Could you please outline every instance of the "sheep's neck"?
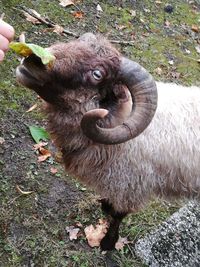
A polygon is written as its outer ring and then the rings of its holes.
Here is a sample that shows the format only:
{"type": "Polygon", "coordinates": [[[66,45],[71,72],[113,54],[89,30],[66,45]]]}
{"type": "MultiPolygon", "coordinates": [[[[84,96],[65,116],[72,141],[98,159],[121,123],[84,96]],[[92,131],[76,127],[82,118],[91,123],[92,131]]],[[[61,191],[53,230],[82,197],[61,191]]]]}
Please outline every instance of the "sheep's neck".
{"type": "Polygon", "coordinates": [[[97,179],[98,175],[97,169],[109,169],[109,167],[115,158],[118,157],[121,147],[120,145],[110,146],[98,144],[95,144],[84,135],[80,127],[80,123],[84,113],[89,109],[94,108],[94,103],[88,104],[86,108],[86,104],[76,100],[75,102],[70,102],[71,107],[73,106],[73,109],[71,108],[65,111],[61,110],[56,107],[52,105],[47,105],[46,111],[48,118],[48,128],[54,142],[56,146],[62,151],[64,164],[68,173],[78,177],[85,182],[87,180],[91,178],[93,170],[97,179]]]}

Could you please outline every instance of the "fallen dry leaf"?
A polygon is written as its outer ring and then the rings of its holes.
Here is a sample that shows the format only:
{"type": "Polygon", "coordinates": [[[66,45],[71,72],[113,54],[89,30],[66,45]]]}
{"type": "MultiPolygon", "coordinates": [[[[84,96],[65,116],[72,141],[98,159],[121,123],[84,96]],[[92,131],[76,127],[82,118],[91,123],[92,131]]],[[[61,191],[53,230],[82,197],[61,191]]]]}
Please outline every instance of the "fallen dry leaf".
{"type": "Polygon", "coordinates": [[[44,147],[48,145],[48,142],[40,142],[38,143],[33,146],[34,150],[38,150],[42,147],[44,147]]]}
{"type": "MultiPolygon", "coordinates": [[[[28,13],[27,12],[23,12],[23,13],[26,18],[26,20],[34,24],[41,24],[41,22],[36,18],[32,16],[28,13]]],[[[36,10],[35,12],[37,13],[36,10]]]]}
{"type": "Polygon", "coordinates": [[[16,184],[16,189],[20,194],[24,195],[28,195],[33,193],[35,191],[24,191],[17,185],[16,184]]]}
{"type": "Polygon", "coordinates": [[[191,54],[191,51],[187,49],[185,49],[185,53],[187,54],[191,54]]]}
{"type": "Polygon", "coordinates": [[[64,30],[64,28],[63,27],[59,25],[55,25],[53,28],[53,32],[57,33],[58,34],[62,34],[64,30]]]}
{"type": "Polygon", "coordinates": [[[77,227],[82,228],[84,226],[79,222],[77,222],[76,225],[77,227]]]}
{"type": "Polygon", "coordinates": [[[174,65],[174,61],[173,60],[169,60],[168,62],[170,65],[174,65]]]}
{"type": "Polygon", "coordinates": [[[95,227],[92,225],[87,226],[84,230],[88,244],[92,247],[97,247],[99,246],[101,241],[105,235],[107,231],[108,226],[108,222],[106,220],[102,220],[100,219],[98,224],[95,227]]]}
{"type": "Polygon", "coordinates": [[[37,150],[40,152],[41,156],[38,156],[38,162],[42,162],[49,158],[50,156],[51,158],[51,152],[48,150],[42,147],[41,147],[37,150]]]}
{"type": "Polygon", "coordinates": [[[73,16],[76,18],[80,19],[83,18],[84,14],[82,11],[75,11],[77,12],[73,12],[73,16]]]}
{"type": "Polygon", "coordinates": [[[200,45],[197,45],[195,48],[198,54],[200,54],[200,45]]]}
{"type": "Polygon", "coordinates": [[[0,144],[3,144],[5,141],[5,139],[1,137],[0,138],[0,144]]]}
{"type": "Polygon", "coordinates": [[[172,78],[177,79],[181,78],[180,77],[180,73],[175,71],[173,72],[171,72],[171,74],[172,78]]]}
{"type": "Polygon", "coordinates": [[[37,104],[34,104],[33,106],[29,108],[26,112],[28,113],[32,111],[37,108],[37,104]]]}
{"type": "Polygon", "coordinates": [[[64,7],[71,6],[69,5],[74,5],[74,2],[70,0],[60,0],[60,3],[59,4],[64,7]]]}
{"type": "Polygon", "coordinates": [[[102,8],[98,3],[96,8],[97,12],[103,12],[103,9],[102,8]]]}
{"type": "Polygon", "coordinates": [[[131,10],[129,11],[132,17],[135,17],[136,15],[136,11],[135,10],[131,10]]]}
{"type": "Polygon", "coordinates": [[[69,239],[72,240],[76,240],[78,236],[78,234],[80,230],[80,228],[76,228],[73,226],[67,226],[66,229],[67,233],[69,233],[69,239]]]}
{"type": "Polygon", "coordinates": [[[125,236],[124,238],[120,237],[119,238],[115,245],[115,249],[118,250],[124,249],[122,248],[127,244],[133,243],[131,242],[133,241],[128,241],[128,240],[125,236]]]}
{"type": "Polygon", "coordinates": [[[168,27],[170,26],[170,23],[167,19],[164,23],[165,26],[168,27]]]}
{"type": "Polygon", "coordinates": [[[196,25],[192,25],[191,29],[195,32],[198,33],[199,31],[199,27],[196,25]]]}
{"type": "Polygon", "coordinates": [[[57,168],[51,167],[50,170],[52,174],[56,174],[58,172],[57,168]]]}
{"type": "Polygon", "coordinates": [[[116,29],[121,31],[122,30],[127,28],[127,26],[123,25],[116,25],[116,29]]]}
{"type": "Polygon", "coordinates": [[[161,71],[163,70],[159,67],[155,69],[155,72],[159,75],[161,75],[163,71],[161,71]]]}

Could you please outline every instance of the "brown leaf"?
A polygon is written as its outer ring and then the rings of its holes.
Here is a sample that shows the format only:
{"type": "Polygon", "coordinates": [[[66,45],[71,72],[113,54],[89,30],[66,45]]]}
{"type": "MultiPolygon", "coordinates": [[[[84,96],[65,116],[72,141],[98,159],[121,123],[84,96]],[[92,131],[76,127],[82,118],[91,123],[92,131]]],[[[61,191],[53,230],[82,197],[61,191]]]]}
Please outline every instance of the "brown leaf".
{"type": "Polygon", "coordinates": [[[195,48],[198,54],[200,54],[200,45],[197,45],[195,48]]]}
{"type": "Polygon", "coordinates": [[[57,168],[51,167],[50,170],[52,174],[56,174],[58,172],[57,168]]]}
{"type": "Polygon", "coordinates": [[[171,76],[175,79],[179,79],[180,77],[180,73],[178,72],[173,71],[175,72],[171,72],[171,76]]]}
{"type": "Polygon", "coordinates": [[[80,19],[83,18],[84,14],[82,11],[75,11],[77,12],[73,12],[73,16],[76,18],[80,19]]]}
{"type": "Polygon", "coordinates": [[[84,226],[79,222],[77,222],[76,225],[77,227],[82,228],[84,226]]]}
{"type": "Polygon", "coordinates": [[[38,156],[38,162],[43,162],[47,160],[51,155],[52,154],[48,154],[46,155],[38,156]]]}
{"type": "Polygon", "coordinates": [[[192,25],[191,29],[195,32],[198,33],[199,31],[199,27],[196,25],[192,25]]]}
{"type": "Polygon", "coordinates": [[[0,138],[0,145],[4,143],[5,141],[5,139],[1,137],[0,138]]]}
{"type": "Polygon", "coordinates": [[[39,150],[40,148],[48,145],[48,142],[40,142],[38,143],[33,146],[34,150],[39,150]]]}
{"type": "Polygon", "coordinates": [[[60,0],[60,3],[59,4],[64,7],[71,6],[69,5],[74,5],[74,2],[70,0],[60,0]]]}
{"type": "Polygon", "coordinates": [[[92,247],[97,247],[99,246],[101,241],[105,235],[107,231],[108,225],[107,221],[106,220],[102,220],[100,219],[98,224],[95,227],[92,225],[87,226],[84,230],[88,244],[92,247]]]}
{"type": "Polygon", "coordinates": [[[168,27],[170,26],[170,23],[167,19],[164,23],[165,26],[168,27]]]}
{"type": "Polygon", "coordinates": [[[159,75],[161,75],[163,71],[161,71],[163,70],[159,67],[155,69],[155,72],[159,75]]]}
{"type": "MultiPolygon", "coordinates": [[[[23,13],[25,16],[27,21],[28,21],[34,24],[41,24],[41,22],[36,18],[32,16],[28,13],[24,11],[23,13]]],[[[37,13],[36,10],[35,12],[37,13]]]]}
{"type": "Polygon", "coordinates": [[[76,228],[73,226],[68,226],[70,227],[66,227],[67,234],[68,232],[69,234],[69,239],[72,240],[76,240],[78,236],[78,234],[80,230],[80,228],[76,228]]]}
{"type": "Polygon", "coordinates": [[[53,28],[53,32],[54,32],[60,35],[61,34],[63,33],[64,29],[63,27],[59,25],[55,25],[53,28]]]}
{"type": "Polygon", "coordinates": [[[37,104],[34,104],[33,106],[29,108],[26,112],[28,113],[32,111],[37,108],[37,104]]]}
{"type": "Polygon", "coordinates": [[[129,11],[131,16],[134,17],[136,16],[136,10],[132,10],[132,9],[129,11]]]}
{"type": "Polygon", "coordinates": [[[42,156],[38,156],[38,162],[42,162],[49,158],[50,156],[51,158],[51,152],[48,150],[42,147],[41,147],[38,149],[41,155],[42,156]]]}
{"type": "Polygon", "coordinates": [[[127,26],[123,25],[116,25],[116,29],[121,31],[122,30],[127,28],[127,26]]]}
{"type": "Polygon", "coordinates": [[[116,244],[115,245],[116,250],[120,250],[124,248],[123,247],[127,244],[129,244],[133,242],[131,241],[127,241],[129,240],[125,237],[126,238],[119,237],[119,238],[116,244]]]}

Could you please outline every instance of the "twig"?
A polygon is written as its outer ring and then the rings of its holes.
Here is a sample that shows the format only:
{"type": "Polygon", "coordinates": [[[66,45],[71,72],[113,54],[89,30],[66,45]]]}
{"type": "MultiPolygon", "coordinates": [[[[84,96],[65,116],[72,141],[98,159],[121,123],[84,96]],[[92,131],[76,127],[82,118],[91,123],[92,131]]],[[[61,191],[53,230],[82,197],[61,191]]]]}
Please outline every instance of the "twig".
{"type": "Polygon", "coordinates": [[[108,40],[112,43],[124,45],[134,46],[132,45],[134,45],[134,41],[130,41],[118,40],[108,40]]]}
{"type": "MultiPolygon", "coordinates": [[[[54,28],[56,25],[57,24],[44,17],[40,16],[35,13],[30,9],[25,7],[22,7],[23,11],[28,13],[30,15],[35,18],[42,23],[46,25],[50,28],[54,28]]],[[[69,35],[73,36],[77,38],[79,37],[79,35],[66,29],[63,29],[63,33],[69,35]]]]}
{"type": "Polygon", "coordinates": [[[199,59],[197,59],[183,55],[184,58],[186,58],[190,60],[196,61],[196,62],[200,63],[199,59]]]}
{"type": "MultiPolygon", "coordinates": [[[[26,8],[27,7],[22,7],[22,11],[23,13],[26,12],[33,17],[42,23],[46,25],[50,28],[54,28],[57,24],[53,22],[47,18],[40,16],[40,14],[36,12],[33,12],[32,9],[26,8]]],[[[112,43],[123,45],[127,45],[132,46],[134,45],[134,41],[115,40],[108,40],[112,43]]],[[[64,28],[62,32],[63,33],[67,35],[69,35],[77,38],[81,37],[78,34],[68,30],[69,29],[64,28]]]]}

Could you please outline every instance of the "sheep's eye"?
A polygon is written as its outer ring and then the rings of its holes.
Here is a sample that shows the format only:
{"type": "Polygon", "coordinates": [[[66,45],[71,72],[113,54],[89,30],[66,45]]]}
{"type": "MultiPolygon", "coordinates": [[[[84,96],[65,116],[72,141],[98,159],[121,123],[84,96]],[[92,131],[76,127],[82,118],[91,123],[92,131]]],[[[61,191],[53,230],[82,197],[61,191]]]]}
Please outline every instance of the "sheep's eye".
{"type": "Polygon", "coordinates": [[[103,78],[102,74],[100,70],[97,69],[93,71],[92,74],[94,79],[98,81],[99,81],[103,78]]]}

